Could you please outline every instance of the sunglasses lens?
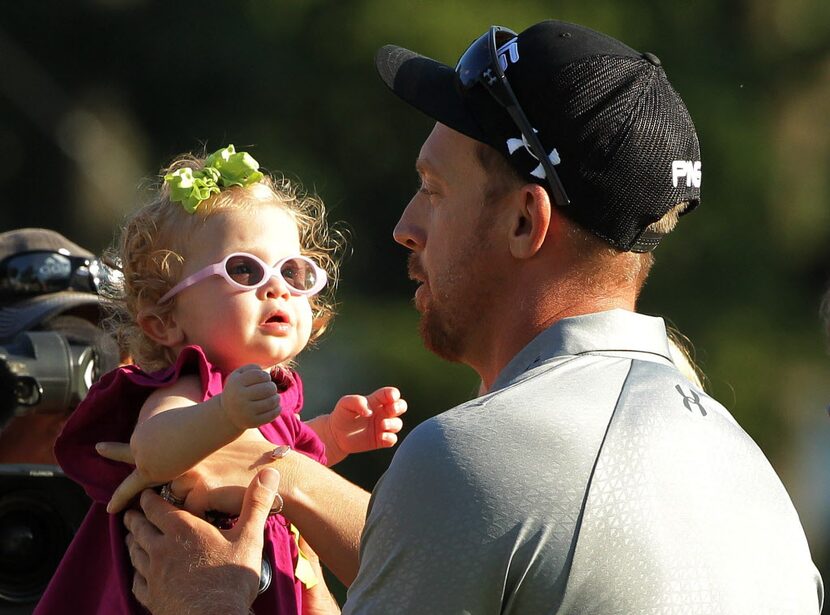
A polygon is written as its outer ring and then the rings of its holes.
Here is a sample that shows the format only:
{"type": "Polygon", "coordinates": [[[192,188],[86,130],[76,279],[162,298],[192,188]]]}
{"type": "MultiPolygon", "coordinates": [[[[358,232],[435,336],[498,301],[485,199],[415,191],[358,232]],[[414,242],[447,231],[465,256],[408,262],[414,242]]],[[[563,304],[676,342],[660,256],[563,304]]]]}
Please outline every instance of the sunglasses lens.
{"type": "Polygon", "coordinates": [[[291,258],[281,265],[280,272],[283,278],[289,286],[298,291],[307,291],[313,288],[317,282],[317,274],[315,268],[311,262],[305,259],[299,258],[291,258]]]}
{"type": "Polygon", "coordinates": [[[73,270],[72,261],[62,254],[51,252],[23,254],[11,257],[4,262],[0,271],[0,285],[4,291],[15,294],[38,293],[47,293],[60,291],[69,287],[73,270]]]}
{"type": "Polygon", "coordinates": [[[497,51],[502,51],[501,46],[516,38],[517,34],[513,31],[509,29],[505,28],[499,28],[495,33],[495,42],[497,51]]]}
{"type": "Polygon", "coordinates": [[[242,286],[253,287],[260,283],[264,277],[264,271],[262,265],[254,259],[246,255],[233,255],[226,263],[225,267],[227,273],[231,279],[242,286]]]}
{"type": "Polygon", "coordinates": [[[480,76],[490,65],[491,61],[491,57],[489,49],[489,33],[485,33],[470,45],[460,59],[456,68],[456,72],[463,87],[468,88],[472,87],[480,76]]]}

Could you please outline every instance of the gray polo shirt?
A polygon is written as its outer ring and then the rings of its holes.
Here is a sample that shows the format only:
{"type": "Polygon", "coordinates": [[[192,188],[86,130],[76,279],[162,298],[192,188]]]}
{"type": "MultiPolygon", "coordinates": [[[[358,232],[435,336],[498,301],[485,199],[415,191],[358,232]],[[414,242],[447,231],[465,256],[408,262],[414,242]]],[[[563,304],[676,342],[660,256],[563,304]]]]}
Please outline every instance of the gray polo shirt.
{"type": "Polygon", "coordinates": [[[501,373],[491,393],[450,410],[420,425],[405,439],[373,494],[362,541],[360,573],[349,591],[344,613],[601,614],[818,614],[824,593],[796,512],[780,480],[759,448],[719,403],[688,382],[671,363],[663,319],[615,310],[561,320],[529,343],[501,373]]]}

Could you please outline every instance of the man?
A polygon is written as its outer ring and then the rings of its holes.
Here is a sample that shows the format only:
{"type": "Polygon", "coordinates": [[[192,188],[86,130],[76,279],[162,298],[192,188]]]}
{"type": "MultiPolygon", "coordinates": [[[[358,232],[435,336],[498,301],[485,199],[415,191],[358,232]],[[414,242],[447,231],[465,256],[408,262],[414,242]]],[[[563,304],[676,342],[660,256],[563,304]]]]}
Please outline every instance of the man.
{"type": "MultiPolygon", "coordinates": [[[[812,561],[798,517],[778,477],[756,446],[719,403],[685,379],[671,363],[663,321],[634,313],[636,299],[652,264],[651,252],[684,214],[698,206],[701,169],[697,136],[685,106],[670,85],[657,57],[580,26],[549,20],[517,34],[494,27],[472,44],[454,69],[395,46],[384,47],[376,58],[381,77],[398,96],[438,121],[416,160],[422,186],[404,211],[393,235],[411,251],[410,276],[420,283],[415,296],[425,345],[442,357],[472,366],[482,378],[484,395],[423,423],[407,437],[373,494],[361,540],[359,566],[344,613],[819,613],[824,588],[812,561]]],[[[169,516],[170,507],[148,492],[141,498],[147,519],[134,512],[127,516],[140,599],[159,612],[174,612],[166,603],[174,593],[196,601],[199,587],[218,582],[215,565],[183,587],[166,582],[187,564],[172,544],[176,533],[201,541],[189,557],[234,552],[240,580],[256,552],[235,537],[216,537],[197,520],[169,516]],[[167,562],[164,575],[153,573],[152,562],[167,562]]],[[[348,584],[356,566],[352,550],[366,496],[328,472],[292,454],[277,462],[286,512],[324,561],[348,584]]],[[[309,608],[330,609],[323,596],[312,596],[309,608]]],[[[262,492],[254,480],[248,497],[262,492]]]]}
{"type": "Polygon", "coordinates": [[[90,504],[84,490],[59,472],[53,450],[56,437],[95,378],[118,365],[119,353],[116,341],[99,327],[101,299],[97,291],[104,272],[99,269],[93,254],[55,231],[41,228],[21,228],[0,233],[0,533],[3,537],[0,552],[0,613],[29,613],[41,595],[90,504]]]}
{"type": "MultiPolygon", "coordinates": [[[[5,348],[13,348],[19,334],[29,331],[50,331],[65,339],[68,344],[92,348],[90,369],[77,378],[70,378],[66,385],[71,389],[80,388],[69,395],[60,388],[62,370],[51,363],[52,356],[30,357],[42,361],[42,371],[33,373],[50,383],[40,401],[32,406],[15,408],[13,416],[5,417],[5,403],[0,418],[0,463],[19,463],[56,464],[52,448],[62,426],[94,378],[118,365],[119,357],[116,342],[99,327],[100,303],[97,287],[104,272],[100,270],[93,254],[53,230],[40,228],[23,228],[0,233],[0,344],[5,348]]],[[[67,366],[82,372],[84,356],[77,358],[78,366],[67,366]]],[[[49,351],[61,352],[50,347],[49,351]]]]}

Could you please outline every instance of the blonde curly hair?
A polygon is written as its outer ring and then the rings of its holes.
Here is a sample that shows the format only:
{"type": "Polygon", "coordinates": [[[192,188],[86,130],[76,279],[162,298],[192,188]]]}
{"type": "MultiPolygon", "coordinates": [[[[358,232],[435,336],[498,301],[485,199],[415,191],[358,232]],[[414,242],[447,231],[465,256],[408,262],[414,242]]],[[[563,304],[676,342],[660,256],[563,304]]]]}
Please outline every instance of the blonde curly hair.
{"type": "Polygon", "coordinates": [[[177,359],[172,349],[159,345],[146,335],[138,323],[138,314],[142,312],[165,322],[175,303],[169,300],[159,305],[159,299],[181,279],[188,239],[214,212],[271,205],[284,209],[297,224],[302,253],[315,261],[328,275],[328,285],[321,293],[310,298],[313,318],[310,342],[316,341],[323,334],[335,313],[334,291],[339,279],[339,268],[346,242],[345,230],[327,225],[325,204],[318,196],[305,193],[299,185],[284,177],[275,177],[265,173],[263,179],[248,187],[230,186],[201,203],[193,214],[187,213],[181,204],[170,200],[170,189],[162,180],[165,175],[185,167],[197,170],[204,168],[205,157],[188,154],[176,158],[160,175],[158,187],[152,200],[129,217],[114,246],[107,251],[105,261],[121,272],[119,288],[108,289],[108,314],[104,325],[114,334],[122,349],[136,364],[149,371],[165,368],[177,359]]]}

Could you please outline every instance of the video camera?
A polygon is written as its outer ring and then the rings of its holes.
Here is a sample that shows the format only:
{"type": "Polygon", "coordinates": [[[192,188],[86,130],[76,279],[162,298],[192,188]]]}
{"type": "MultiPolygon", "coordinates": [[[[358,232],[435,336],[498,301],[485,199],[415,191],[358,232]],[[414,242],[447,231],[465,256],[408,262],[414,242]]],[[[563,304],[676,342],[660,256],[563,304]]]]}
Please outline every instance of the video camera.
{"type": "Polygon", "coordinates": [[[91,504],[82,488],[64,476],[58,466],[31,464],[1,464],[0,469],[0,613],[30,613],[45,589],[91,504]]]}
{"type": "MultiPolygon", "coordinates": [[[[29,613],[43,592],[89,507],[90,501],[81,487],[66,477],[56,464],[0,464],[0,613],[29,613]]],[[[117,366],[117,349],[112,341],[112,348],[102,347],[106,335],[91,322],[69,316],[57,316],[57,325],[69,323],[74,331],[23,331],[8,344],[0,346],[0,414],[3,424],[12,417],[30,414],[68,414],[84,397],[92,384],[104,372],[117,366]],[[88,327],[87,339],[81,340],[78,330],[88,327]]]]}
{"type": "Polygon", "coordinates": [[[92,346],[72,343],[63,334],[53,331],[26,331],[21,333],[8,345],[0,345],[0,430],[11,416],[32,413],[65,413],[67,409],[74,408],[85,396],[93,382],[101,375],[97,366],[97,356],[92,346]]]}

